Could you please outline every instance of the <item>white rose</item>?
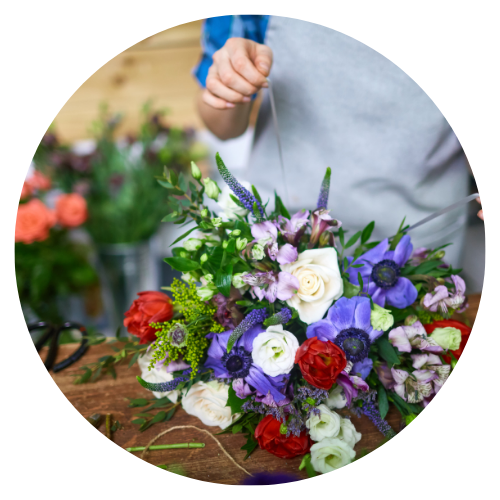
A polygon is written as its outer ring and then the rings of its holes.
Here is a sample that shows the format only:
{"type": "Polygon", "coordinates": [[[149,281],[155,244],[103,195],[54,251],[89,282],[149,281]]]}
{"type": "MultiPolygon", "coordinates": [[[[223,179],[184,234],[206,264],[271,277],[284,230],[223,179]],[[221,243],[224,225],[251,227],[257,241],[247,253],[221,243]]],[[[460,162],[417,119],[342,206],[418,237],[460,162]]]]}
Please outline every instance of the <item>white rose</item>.
{"type": "Polygon", "coordinates": [[[341,409],[345,407],[347,403],[347,400],[344,393],[343,389],[340,385],[336,385],[329,393],[328,399],[326,401],[326,405],[331,409],[341,409]]]}
{"type": "Polygon", "coordinates": [[[226,406],[228,398],[228,385],[214,381],[205,383],[200,381],[194,384],[187,393],[182,398],[182,408],[189,414],[195,416],[200,419],[202,423],[208,426],[219,426],[222,430],[229,426],[239,415],[231,415],[231,408],[226,406]]]}
{"type": "Polygon", "coordinates": [[[338,469],[350,463],[356,455],[353,449],[344,441],[338,438],[327,438],[314,444],[310,449],[311,455],[311,463],[315,471],[325,473],[338,469]]]}
{"type": "Polygon", "coordinates": [[[298,339],[291,333],[283,329],[283,324],[268,327],[266,331],[256,336],[253,342],[252,358],[255,364],[261,368],[266,375],[273,377],[282,374],[286,374],[290,372],[294,365],[295,361],[295,354],[299,347],[298,339]]]}
{"type": "MultiPolygon", "coordinates": [[[[227,219],[237,219],[237,216],[245,217],[249,213],[246,209],[239,206],[234,202],[230,196],[232,194],[234,195],[229,187],[227,185],[223,187],[221,194],[219,198],[218,205],[222,208],[222,212],[219,213],[219,216],[223,216],[227,219]]],[[[240,184],[248,190],[251,191],[251,183],[244,181],[240,181],[240,184]]]]}
{"type": "Polygon", "coordinates": [[[311,417],[304,423],[308,429],[312,440],[318,442],[326,438],[331,438],[335,437],[339,434],[341,427],[341,420],[343,420],[337,413],[332,412],[326,405],[322,404],[317,407],[320,411],[320,415],[318,416],[311,412],[311,417]]]}
{"type": "Polygon", "coordinates": [[[341,297],[343,293],[343,283],[339,269],[336,250],[330,247],[318,249],[307,250],[299,254],[297,260],[291,264],[285,264],[280,266],[283,271],[290,273],[298,279],[300,287],[298,291],[287,303],[298,311],[300,319],[308,324],[321,320],[333,301],[341,297]]]}
{"type": "Polygon", "coordinates": [[[346,418],[342,418],[340,424],[340,431],[337,437],[345,442],[352,448],[354,448],[355,444],[360,441],[362,436],[361,433],[357,432],[355,428],[350,419],[346,418]]]}
{"type": "MultiPolygon", "coordinates": [[[[173,377],[172,373],[166,371],[166,366],[157,364],[158,365],[150,370],[148,369],[152,359],[152,353],[147,353],[138,358],[138,364],[141,371],[141,378],[147,382],[152,383],[161,383],[173,381],[173,377]]],[[[153,392],[153,395],[158,399],[166,397],[171,401],[175,403],[179,396],[179,391],[173,390],[174,391],[160,392],[153,392]]]]}

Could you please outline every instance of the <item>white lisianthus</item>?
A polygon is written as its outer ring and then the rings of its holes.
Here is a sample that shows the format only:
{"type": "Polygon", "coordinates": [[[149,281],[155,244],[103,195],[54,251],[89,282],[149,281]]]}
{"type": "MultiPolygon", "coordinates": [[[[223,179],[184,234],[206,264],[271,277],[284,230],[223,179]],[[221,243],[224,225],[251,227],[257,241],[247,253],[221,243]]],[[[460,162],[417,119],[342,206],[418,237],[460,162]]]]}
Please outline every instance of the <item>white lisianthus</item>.
{"type": "Polygon", "coordinates": [[[385,331],[392,327],[394,323],[394,318],[390,310],[383,308],[376,304],[374,304],[374,308],[371,312],[371,324],[374,329],[381,331],[385,331]]]}
{"type": "Polygon", "coordinates": [[[203,244],[203,243],[200,239],[194,238],[190,238],[188,239],[183,241],[183,245],[186,250],[192,252],[194,252],[200,249],[203,244]]]}
{"type": "MultiPolygon", "coordinates": [[[[149,366],[152,359],[152,353],[146,353],[138,358],[138,365],[141,371],[141,378],[147,382],[152,383],[161,383],[173,381],[173,377],[172,373],[166,371],[166,365],[159,365],[149,370],[149,366]]],[[[174,391],[160,392],[153,392],[153,395],[158,399],[166,397],[171,401],[175,403],[179,396],[179,391],[173,390],[174,391]]]]}
{"type": "Polygon", "coordinates": [[[311,455],[311,463],[315,471],[323,473],[327,473],[340,468],[352,462],[356,454],[352,448],[344,441],[338,438],[327,438],[314,444],[310,449],[311,455]]]}
{"type": "Polygon", "coordinates": [[[298,255],[297,259],[294,263],[281,265],[281,270],[290,273],[298,279],[300,286],[298,292],[286,303],[298,311],[300,319],[308,325],[321,320],[333,301],[341,297],[343,293],[343,283],[339,269],[336,250],[330,247],[325,248],[306,250],[298,255]]]}
{"type": "Polygon", "coordinates": [[[246,291],[249,287],[243,280],[242,277],[243,276],[248,273],[237,273],[232,276],[232,284],[235,288],[240,290],[242,292],[246,291]]]}
{"type": "MultiPolygon", "coordinates": [[[[237,216],[245,217],[249,213],[248,210],[236,204],[232,199],[230,195],[233,194],[230,188],[227,185],[223,187],[218,203],[222,210],[219,216],[223,216],[227,219],[237,219],[237,216]]],[[[245,188],[250,191],[251,189],[251,183],[244,181],[240,181],[240,184],[245,188]]]]}
{"type": "Polygon", "coordinates": [[[252,248],[252,258],[256,260],[261,260],[265,257],[264,248],[263,246],[257,243],[252,248]]]}
{"type": "Polygon", "coordinates": [[[194,384],[187,393],[182,398],[182,408],[189,414],[195,416],[200,419],[202,423],[208,426],[219,426],[222,430],[229,426],[239,415],[231,415],[231,408],[226,406],[228,398],[228,385],[214,381],[205,383],[200,381],[194,384]]]}
{"type": "Polygon", "coordinates": [[[254,364],[260,367],[266,375],[273,377],[279,375],[289,373],[293,367],[295,362],[295,354],[299,347],[298,339],[291,333],[283,329],[283,324],[268,327],[266,331],[261,333],[254,339],[253,344],[252,357],[254,364]]]}
{"type": "Polygon", "coordinates": [[[328,398],[326,401],[326,405],[331,409],[341,409],[345,407],[347,403],[347,400],[342,387],[339,385],[335,385],[335,387],[330,390],[328,398]]]}
{"type": "Polygon", "coordinates": [[[452,350],[452,351],[456,350],[460,347],[461,339],[461,332],[457,328],[449,327],[443,328],[435,328],[433,332],[428,336],[431,338],[440,346],[444,349],[452,350]]]}
{"type": "Polygon", "coordinates": [[[360,441],[362,436],[361,433],[357,432],[355,428],[350,419],[346,418],[342,418],[340,424],[340,431],[337,437],[341,439],[347,443],[351,448],[354,448],[355,444],[360,441]]]}
{"type": "Polygon", "coordinates": [[[311,412],[311,417],[304,423],[309,430],[309,433],[312,440],[318,442],[326,438],[331,438],[335,437],[339,434],[341,427],[341,420],[343,420],[338,414],[332,411],[324,404],[320,404],[317,408],[321,411],[319,416],[311,412]]]}

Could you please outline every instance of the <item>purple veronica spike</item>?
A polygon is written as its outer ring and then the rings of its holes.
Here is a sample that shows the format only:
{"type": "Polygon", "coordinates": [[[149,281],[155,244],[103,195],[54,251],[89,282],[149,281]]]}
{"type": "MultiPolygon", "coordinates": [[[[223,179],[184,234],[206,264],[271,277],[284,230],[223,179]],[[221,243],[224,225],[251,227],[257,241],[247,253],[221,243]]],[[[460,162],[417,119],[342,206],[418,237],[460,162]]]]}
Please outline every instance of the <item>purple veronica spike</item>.
{"type": "Polygon", "coordinates": [[[327,209],[330,187],[331,171],[330,167],[328,167],[321,185],[320,192],[317,203],[317,209],[327,209]]]}
{"type": "Polygon", "coordinates": [[[264,212],[260,203],[253,194],[243,187],[229,171],[223,162],[218,152],[216,155],[216,162],[221,176],[228,186],[246,209],[253,213],[253,207],[255,202],[262,219],[264,216],[264,212]]]}
{"type": "Polygon", "coordinates": [[[227,346],[227,352],[229,353],[237,340],[247,331],[251,328],[258,324],[263,323],[266,318],[267,318],[268,314],[266,309],[254,309],[247,315],[239,325],[235,328],[233,332],[229,338],[227,346]]]}
{"type": "Polygon", "coordinates": [[[189,380],[191,371],[191,367],[183,372],[181,376],[173,379],[172,381],[160,383],[151,383],[144,381],[141,377],[137,376],[137,379],[142,386],[148,390],[155,392],[166,392],[175,390],[180,383],[189,380]]]}
{"type": "Polygon", "coordinates": [[[269,326],[281,324],[284,325],[288,323],[292,318],[292,314],[289,308],[284,307],[280,312],[276,313],[264,321],[264,326],[268,327],[269,326]]]}
{"type": "Polygon", "coordinates": [[[391,438],[395,436],[395,432],[387,422],[381,416],[379,411],[374,402],[370,400],[367,400],[363,402],[361,409],[362,413],[367,416],[375,425],[380,432],[387,438],[391,438]]]}

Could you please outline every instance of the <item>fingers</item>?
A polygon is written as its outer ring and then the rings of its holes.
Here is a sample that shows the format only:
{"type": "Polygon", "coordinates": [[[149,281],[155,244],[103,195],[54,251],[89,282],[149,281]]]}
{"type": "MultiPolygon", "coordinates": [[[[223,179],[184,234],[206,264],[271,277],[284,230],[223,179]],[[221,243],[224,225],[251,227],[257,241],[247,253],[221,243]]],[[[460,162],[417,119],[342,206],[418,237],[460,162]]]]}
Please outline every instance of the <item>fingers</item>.
{"type": "Polygon", "coordinates": [[[272,52],[270,48],[252,41],[240,38],[230,38],[225,45],[213,55],[213,63],[208,72],[206,83],[206,90],[202,95],[205,103],[217,109],[233,108],[235,104],[247,103],[251,101],[251,96],[257,92],[260,88],[268,86],[266,78],[270,71],[272,63],[272,52]]]}
{"type": "Polygon", "coordinates": [[[479,197],[477,197],[476,200],[480,205],[481,203],[481,198],[479,197]]]}
{"type": "Polygon", "coordinates": [[[483,210],[480,210],[477,214],[477,215],[480,219],[484,221],[484,219],[483,210]]]}

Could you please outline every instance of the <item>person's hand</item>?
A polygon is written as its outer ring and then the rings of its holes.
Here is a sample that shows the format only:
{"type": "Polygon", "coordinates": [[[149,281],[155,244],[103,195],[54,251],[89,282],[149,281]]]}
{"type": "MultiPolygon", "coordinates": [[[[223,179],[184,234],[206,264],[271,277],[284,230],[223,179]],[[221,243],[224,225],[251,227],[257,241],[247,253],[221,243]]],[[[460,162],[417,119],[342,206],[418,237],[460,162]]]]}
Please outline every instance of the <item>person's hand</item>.
{"type": "Polygon", "coordinates": [[[216,109],[223,109],[234,108],[236,104],[251,102],[251,96],[261,88],[268,86],[266,78],[270,73],[273,57],[271,49],[265,45],[242,38],[230,38],[221,49],[214,53],[212,65],[209,69],[206,81],[206,88],[202,94],[202,100],[208,105],[216,109]]]}
{"type": "MultiPolygon", "coordinates": [[[[484,221],[483,210],[481,209],[477,214],[477,215],[480,219],[484,221]]],[[[476,197],[476,201],[480,204],[481,204],[481,200],[479,196],[477,199],[476,197]]]]}

